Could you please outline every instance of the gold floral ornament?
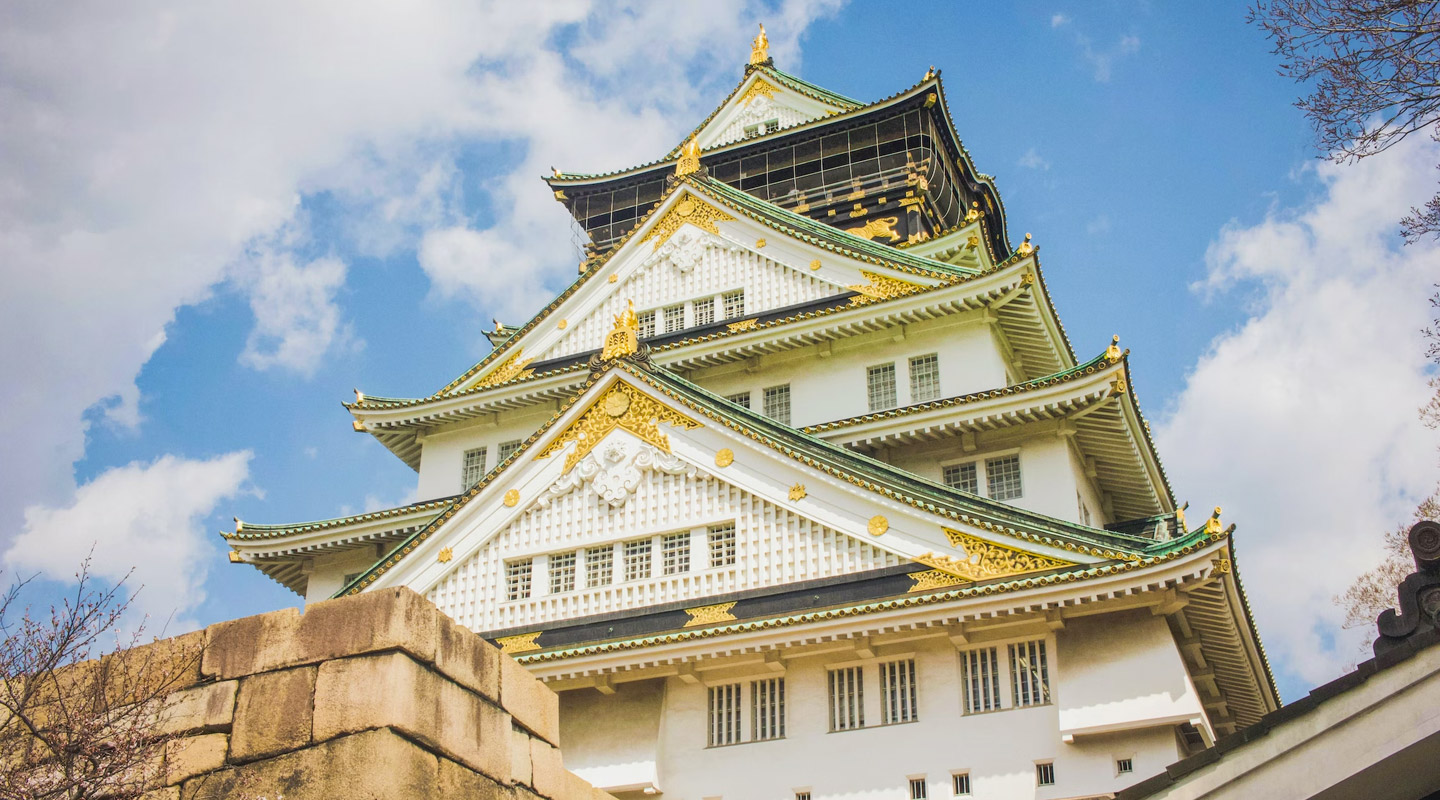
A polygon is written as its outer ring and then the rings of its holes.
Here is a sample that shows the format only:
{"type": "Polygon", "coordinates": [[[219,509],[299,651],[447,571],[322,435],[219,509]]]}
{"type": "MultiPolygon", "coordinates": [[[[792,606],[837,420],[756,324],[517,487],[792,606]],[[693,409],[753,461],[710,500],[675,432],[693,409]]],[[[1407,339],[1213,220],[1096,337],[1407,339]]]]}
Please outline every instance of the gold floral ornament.
{"type": "Polygon", "coordinates": [[[1212,560],[1212,574],[1217,575],[1222,575],[1231,572],[1232,568],[1232,563],[1230,559],[1226,558],[1217,558],[1212,560]]]}
{"type": "Polygon", "coordinates": [[[535,632],[500,638],[496,640],[500,647],[502,653],[512,654],[532,651],[542,649],[536,641],[543,632],[537,631],[535,632]]]}
{"type": "Polygon", "coordinates": [[[768,49],[768,38],[764,30],[763,23],[759,27],[759,33],[752,43],[749,61],[749,65],[760,65],[765,63],[770,60],[768,49]]]}
{"type": "Polygon", "coordinates": [[[513,507],[517,505],[519,501],[519,492],[515,489],[510,489],[504,494],[502,501],[506,507],[513,507]]]}
{"type": "Polygon", "coordinates": [[[880,274],[862,270],[861,275],[868,280],[868,284],[847,285],[847,289],[859,293],[850,299],[850,305],[855,306],[875,301],[900,297],[922,290],[923,286],[880,274]]]}
{"type": "Polygon", "coordinates": [[[523,348],[518,348],[513,355],[489,373],[479,382],[479,386],[486,387],[497,385],[511,380],[529,378],[534,372],[525,368],[533,359],[523,358],[523,348]]]}
{"type": "Polygon", "coordinates": [[[755,328],[758,324],[758,319],[754,318],[747,319],[727,324],[727,329],[732,332],[748,330],[755,328]]]}
{"type": "Polygon", "coordinates": [[[657,249],[663,244],[681,227],[687,223],[715,235],[720,234],[716,223],[734,221],[734,217],[698,199],[692,194],[686,193],[651,229],[641,241],[642,243],[654,239],[653,249],[657,249]]]}
{"type": "Polygon", "coordinates": [[[671,452],[668,436],[659,430],[658,423],[665,423],[681,429],[699,428],[700,423],[658,402],[623,381],[617,381],[599,397],[549,445],[537,454],[536,459],[546,458],[563,449],[573,441],[575,446],[567,456],[563,470],[566,474],[616,428],[625,430],[648,444],[666,453],[671,452]]]}
{"type": "Polygon", "coordinates": [[[773,100],[775,88],[769,83],[761,78],[757,78],[741,97],[737,104],[740,106],[747,106],[754,100],[759,97],[763,97],[773,100]]]}
{"type": "Polygon", "coordinates": [[[730,612],[736,604],[734,601],[707,606],[685,609],[685,613],[689,615],[690,619],[683,627],[692,627],[736,620],[736,617],[730,612]]]}
{"type": "Polygon", "coordinates": [[[870,518],[867,525],[867,529],[870,535],[878,537],[886,533],[889,528],[888,520],[883,515],[877,515],[870,518]]]}
{"type": "Polygon", "coordinates": [[[911,573],[907,576],[913,581],[913,585],[907,592],[912,593],[953,586],[969,582],[965,579],[956,576],[942,570],[934,569],[911,573]]]}
{"type": "Polygon", "coordinates": [[[972,201],[971,208],[966,213],[965,219],[967,223],[977,221],[982,215],[978,201],[972,201]]]}
{"type": "Polygon", "coordinates": [[[953,546],[963,550],[964,556],[960,558],[931,553],[918,557],[916,561],[968,581],[976,581],[1073,566],[1074,563],[987,541],[960,531],[944,528],[944,532],[953,546]]]}
{"type": "Polygon", "coordinates": [[[809,263],[809,268],[813,271],[821,269],[821,262],[817,259],[813,260],[809,263]]]}
{"type": "Polygon", "coordinates": [[[453,550],[449,546],[439,551],[437,558],[438,563],[447,563],[451,561],[453,557],[453,550]]]}
{"type": "Polygon", "coordinates": [[[724,468],[732,464],[734,460],[734,454],[732,450],[728,448],[723,448],[716,452],[714,461],[717,467],[724,468]]]}
{"type": "Polygon", "coordinates": [[[792,501],[797,501],[803,499],[807,496],[807,492],[806,488],[803,484],[797,483],[790,488],[788,497],[792,501]]]}
{"type": "Polygon", "coordinates": [[[1121,396],[1126,390],[1126,383],[1123,376],[1116,376],[1111,385],[1112,396],[1121,396]]]}

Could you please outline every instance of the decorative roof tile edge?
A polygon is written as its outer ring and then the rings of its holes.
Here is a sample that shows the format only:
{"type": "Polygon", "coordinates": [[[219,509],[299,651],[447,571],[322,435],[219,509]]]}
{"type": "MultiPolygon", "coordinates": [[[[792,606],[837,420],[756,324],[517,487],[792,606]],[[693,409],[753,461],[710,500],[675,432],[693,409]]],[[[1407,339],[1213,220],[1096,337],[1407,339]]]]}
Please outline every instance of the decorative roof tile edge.
{"type": "Polygon", "coordinates": [[[341,517],[305,522],[277,524],[261,524],[247,523],[236,519],[237,530],[233,532],[219,532],[227,541],[246,541],[278,538],[290,535],[357,525],[434,509],[438,513],[458,499],[459,494],[397,507],[341,517]]]}

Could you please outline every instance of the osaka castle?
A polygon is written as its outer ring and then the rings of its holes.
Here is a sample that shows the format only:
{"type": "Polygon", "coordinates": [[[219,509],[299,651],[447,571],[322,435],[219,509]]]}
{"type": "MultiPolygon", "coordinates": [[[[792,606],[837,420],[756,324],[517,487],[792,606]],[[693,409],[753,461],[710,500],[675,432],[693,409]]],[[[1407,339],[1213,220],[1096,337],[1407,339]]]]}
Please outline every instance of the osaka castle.
{"type": "Polygon", "coordinates": [[[1015,242],[997,189],[959,142],[938,71],[878,102],[856,102],[776,68],[762,29],[738,85],[680,145],[654,162],[602,175],[556,171],[546,183],[589,237],[575,280],[524,324],[496,324],[492,352],[428,397],[355,396],[352,425],[418,472],[418,503],[354,516],[293,524],[238,523],[225,536],[231,561],[252,566],[309,601],[407,586],[514,658],[559,693],[565,766],[618,798],[1070,798],[1107,796],[1275,710],[1280,702],[1239,580],[1230,525],[1178,505],[1137,400],[1128,358],[1117,339],[1071,346],[1029,234],[1015,242]]]}

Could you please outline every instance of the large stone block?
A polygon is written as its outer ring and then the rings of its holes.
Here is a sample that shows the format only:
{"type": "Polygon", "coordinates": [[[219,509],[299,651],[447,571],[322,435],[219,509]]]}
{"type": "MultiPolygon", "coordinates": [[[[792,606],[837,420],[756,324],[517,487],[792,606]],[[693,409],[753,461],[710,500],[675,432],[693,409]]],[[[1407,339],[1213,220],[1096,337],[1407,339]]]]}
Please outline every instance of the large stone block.
{"type": "Polygon", "coordinates": [[[513,793],[509,787],[453,761],[440,757],[437,790],[430,796],[436,798],[456,798],[456,800],[513,800],[513,793]]]}
{"type": "Polygon", "coordinates": [[[525,731],[518,729],[512,729],[511,761],[511,778],[514,783],[528,785],[533,785],[533,776],[531,762],[531,738],[525,731]]]}
{"type": "Polygon", "coordinates": [[[296,644],[295,635],[299,625],[300,611],[292,608],[210,625],[205,631],[207,642],[201,666],[204,675],[221,679],[232,679],[300,662],[295,657],[296,644]]]}
{"type": "Polygon", "coordinates": [[[238,681],[232,680],[195,686],[170,694],[157,722],[158,731],[163,734],[228,731],[233,720],[238,681]]]}
{"type": "Polygon", "coordinates": [[[318,741],[370,729],[390,727],[495,780],[508,783],[510,776],[511,717],[499,708],[403,653],[389,653],[331,661],[320,665],[315,697],[314,737],[318,741]]]}
{"type": "Polygon", "coordinates": [[[406,800],[446,796],[435,792],[438,781],[438,760],[416,744],[388,730],[375,730],[340,738],[302,750],[193,778],[184,784],[184,800],[226,800],[283,797],[287,800],[406,800]]]}
{"type": "Polygon", "coordinates": [[[170,785],[178,784],[195,776],[211,772],[224,767],[227,755],[229,736],[223,733],[213,733],[170,740],[165,746],[165,784],[170,785]]]}
{"type": "MultiPolygon", "coordinates": [[[[303,667],[251,676],[241,680],[232,732],[230,758],[232,762],[244,762],[298,749],[311,742],[313,699],[317,677],[317,667],[303,667]]],[[[387,687],[379,684],[369,687],[370,691],[384,692],[387,687]]]]}
{"type": "Polygon", "coordinates": [[[530,738],[530,747],[532,778],[530,785],[536,793],[548,798],[558,798],[567,786],[566,774],[560,750],[551,746],[542,740],[530,738]]]}
{"type": "Polygon", "coordinates": [[[559,746],[559,701],[557,695],[510,657],[502,654],[500,658],[501,666],[501,705],[526,729],[553,745],[559,746]]]}
{"type": "Polygon", "coordinates": [[[501,661],[504,657],[499,650],[477,635],[440,613],[437,617],[436,669],[462,685],[501,705],[500,684],[501,661]]]}

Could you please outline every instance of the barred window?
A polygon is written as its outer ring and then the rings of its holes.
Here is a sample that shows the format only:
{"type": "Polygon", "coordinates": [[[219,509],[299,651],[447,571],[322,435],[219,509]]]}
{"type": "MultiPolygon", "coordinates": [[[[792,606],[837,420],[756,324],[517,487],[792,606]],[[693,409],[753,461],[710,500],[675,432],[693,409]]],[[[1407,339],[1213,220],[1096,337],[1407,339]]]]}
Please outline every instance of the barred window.
{"type": "Polygon", "coordinates": [[[751,697],[751,741],[759,741],[783,738],[785,734],[785,685],[784,678],[776,678],[754,681],[750,683],[751,697]]]}
{"type": "Polygon", "coordinates": [[[689,531],[662,536],[662,566],[664,575],[670,575],[688,572],[690,563],[690,534],[689,531]]]}
{"type": "Polygon", "coordinates": [[[726,396],[726,400],[747,409],[751,408],[751,393],[749,390],[726,396]]]}
{"type": "Polygon", "coordinates": [[[975,494],[979,492],[977,473],[977,466],[975,462],[968,462],[960,464],[945,465],[942,470],[943,482],[952,488],[975,494]]]}
{"type": "Polygon", "coordinates": [[[970,775],[968,772],[952,774],[952,782],[953,794],[956,796],[967,796],[971,794],[971,786],[970,775]]]}
{"type": "Polygon", "coordinates": [[[509,458],[514,452],[520,448],[523,440],[518,439],[510,441],[503,442],[499,445],[498,456],[500,461],[502,462],[509,458]]]}
{"type": "Polygon", "coordinates": [[[715,298],[708,297],[695,301],[694,307],[695,326],[711,325],[715,320],[715,298]]]}
{"type": "Polygon", "coordinates": [[[552,554],[549,559],[550,593],[559,593],[571,591],[575,589],[576,565],[576,553],[572,552],[552,554]]]}
{"type": "Polygon", "coordinates": [[[832,732],[864,727],[863,667],[855,667],[828,670],[829,716],[829,728],[832,732]]]}
{"type": "Polygon", "coordinates": [[[763,389],[763,411],[764,415],[776,421],[786,425],[791,424],[791,405],[790,384],[784,384],[763,389]]]}
{"type": "Polygon", "coordinates": [[[870,411],[877,411],[893,408],[897,405],[895,363],[867,367],[867,386],[868,406],[870,411]]]}
{"type": "Polygon", "coordinates": [[[897,661],[880,664],[882,719],[883,724],[910,722],[918,720],[916,690],[915,663],[913,659],[897,661]]]}
{"type": "Polygon", "coordinates": [[[965,697],[965,713],[977,713],[995,710],[1001,708],[1000,681],[997,648],[992,647],[966,651],[960,654],[963,668],[962,687],[965,697]]]}
{"type": "Polygon", "coordinates": [[[1056,784],[1055,773],[1053,762],[1036,763],[1036,771],[1037,785],[1042,786],[1050,786],[1056,784]]]}
{"type": "Polygon", "coordinates": [[[684,328],[684,304],[673,305],[663,308],[663,315],[664,333],[669,333],[679,331],[684,328]]]}
{"type": "Polygon", "coordinates": [[[709,687],[707,746],[713,747],[739,743],[741,739],[741,683],[709,687]]]}
{"type": "Polygon", "coordinates": [[[603,547],[590,548],[585,551],[585,564],[586,584],[587,588],[611,585],[613,576],[613,566],[614,546],[605,546],[603,547]]]}
{"type": "Polygon", "coordinates": [[[811,800],[811,793],[808,791],[799,791],[794,793],[794,800],[811,800]]]}
{"type": "Polygon", "coordinates": [[[532,559],[526,559],[508,562],[505,564],[506,577],[507,600],[513,600],[525,599],[531,596],[532,559]]]}
{"type": "Polygon", "coordinates": [[[711,526],[708,531],[708,537],[710,560],[710,567],[735,565],[736,561],[737,550],[736,543],[736,532],[734,524],[727,524],[718,526],[711,526]]]}
{"type": "Polygon", "coordinates": [[[1116,770],[1118,774],[1133,773],[1133,760],[1130,758],[1123,758],[1116,761],[1116,770]]]}
{"type": "Polygon", "coordinates": [[[909,374],[910,378],[911,402],[923,402],[938,399],[941,395],[937,354],[927,354],[909,359],[909,374]]]}
{"type": "Polygon", "coordinates": [[[928,796],[927,784],[924,778],[913,778],[909,780],[909,797],[913,800],[926,800],[928,796]]]}
{"type": "Polygon", "coordinates": [[[462,489],[467,489],[477,483],[484,476],[487,447],[480,447],[464,451],[462,474],[462,489]]]}
{"type": "Polygon", "coordinates": [[[1019,454],[986,459],[987,494],[990,498],[998,500],[1014,499],[1022,496],[1022,489],[1019,454]]]}
{"type": "Polygon", "coordinates": [[[745,300],[744,289],[725,293],[722,296],[722,301],[724,318],[729,319],[733,319],[745,316],[745,300]]]}
{"type": "Polygon", "coordinates": [[[655,313],[653,310],[637,313],[638,328],[637,335],[640,338],[649,338],[654,336],[656,332],[656,324],[655,313]]]}
{"type": "Polygon", "coordinates": [[[627,581],[650,578],[652,570],[652,541],[647,539],[625,542],[623,546],[624,577],[627,581]]]}
{"type": "Polygon", "coordinates": [[[1050,700],[1048,665],[1044,640],[1033,640],[1009,645],[1009,653],[1011,672],[1013,706],[1018,707],[1047,704],[1050,700]]]}

